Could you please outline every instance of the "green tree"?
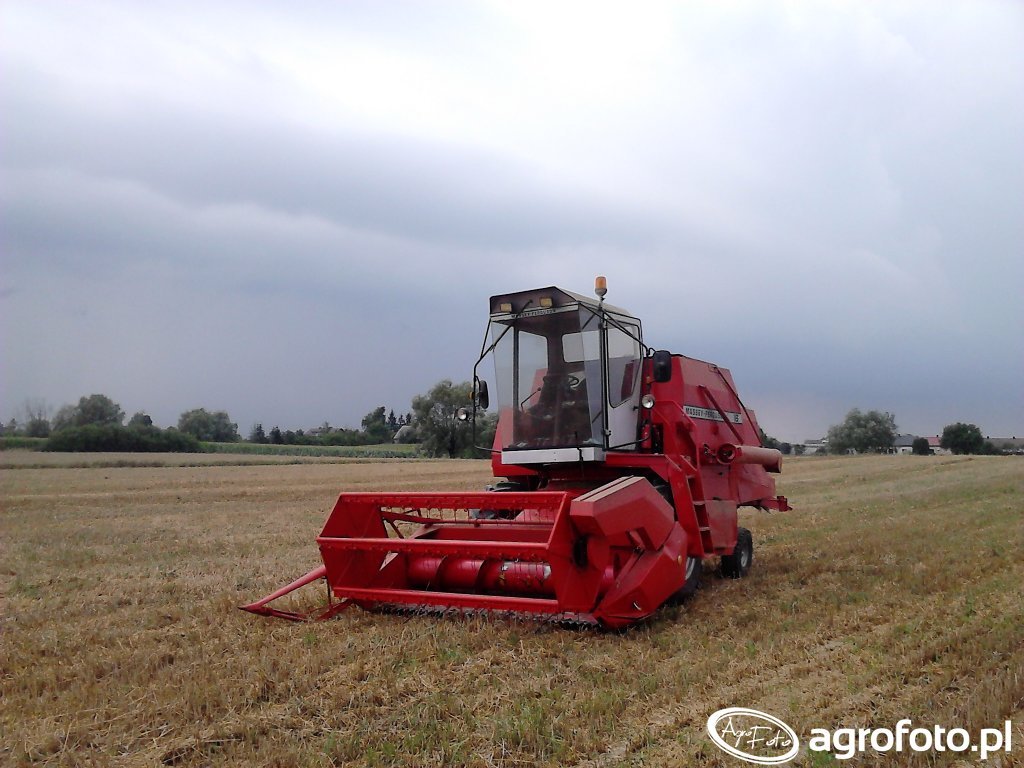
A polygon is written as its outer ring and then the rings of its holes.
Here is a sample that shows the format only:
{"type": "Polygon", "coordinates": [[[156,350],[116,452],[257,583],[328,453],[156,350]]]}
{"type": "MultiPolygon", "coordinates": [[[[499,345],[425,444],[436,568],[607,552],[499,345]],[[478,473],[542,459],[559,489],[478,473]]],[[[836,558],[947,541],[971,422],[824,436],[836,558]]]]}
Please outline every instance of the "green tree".
{"type": "Polygon", "coordinates": [[[762,428],[759,431],[762,447],[769,448],[778,449],[780,445],[778,440],[766,434],[762,428]]]}
{"type": "Polygon", "coordinates": [[[854,451],[859,453],[882,452],[892,447],[896,434],[895,418],[893,414],[873,410],[865,413],[854,407],[847,415],[843,423],[831,426],[828,431],[829,452],[842,454],[854,451]]]}
{"type": "Polygon", "coordinates": [[[929,444],[928,439],[923,437],[917,437],[912,442],[912,453],[915,455],[931,455],[931,450],[929,444]]]}
{"type": "Polygon", "coordinates": [[[173,429],[162,430],[155,427],[134,426],[130,428],[116,424],[91,424],[78,427],[69,427],[52,433],[43,449],[49,451],[89,451],[160,452],[198,452],[202,450],[196,438],[173,429]]]}
{"type": "Polygon", "coordinates": [[[53,431],[58,431],[75,426],[76,407],[69,404],[67,404],[58,409],[51,421],[51,427],[53,431]]]}
{"type": "Polygon", "coordinates": [[[75,425],[80,426],[91,424],[108,424],[121,425],[125,417],[125,413],[120,406],[107,396],[100,394],[94,394],[81,398],[76,408],[75,425]]]}
{"type": "Polygon", "coordinates": [[[49,421],[45,419],[32,419],[26,423],[25,430],[26,437],[48,437],[51,430],[49,421]]]}
{"type": "Polygon", "coordinates": [[[388,428],[385,414],[386,410],[385,406],[380,406],[363,417],[361,424],[366,437],[366,444],[376,444],[388,442],[392,435],[388,428]]]}
{"type": "Polygon", "coordinates": [[[284,443],[284,438],[282,433],[279,427],[275,425],[270,432],[269,439],[271,444],[280,445],[284,443]]]}
{"type": "Polygon", "coordinates": [[[240,439],[237,429],[237,424],[232,423],[226,411],[209,412],[203,408],[198,408],[182,413],[178,422],[178,430],[184,433],[189,434],[201,441],[226,442],[235,442],[240,439]]]}
{"type": "Polygon", "coordinates": [[[940,441],[940,447],[950,450],[955,454],[982,454],[985,449],[985,440],[979,427],[973,424],[967,424],[958,422],[944,427],[940,441]]]}
{"type": "Polygon", "coordinates": [[[425,395],[417,395],[412,402],[414,416],[413,421],[418,435],[421,439],[422,450],[429,455],[454,457],[476,455],[472,444],[472,429],[469,421],[460,421],[455,417],[459,408],[471,406],[471,383],[454,384],[449,380],[440,381],[425,395]]]}
{"type": "Polygon", "coordinates": [[[49,416],[52,410],[43,399],[31,399],[24,402],[23,409],[25,415],[24,430],[25,435],[29,437],[48,437],[51,430],[49,416]]]}
{"type": "Polygon", "coordinates": [[[152,427],[154,426],[152,418],[147,414],[140,411],[133,414],[128,423],[128,427],[141,428],[152,427]]]}
{"type": "Polygon", "coordinates": [[[256,423],[251,430],[249,437],[249,442],[260,444],[264,444],[268,442],[268,440],[263,428],[262,423],[256,423]]]}
{"type": "Polygon", "coordinates": [[[125,414],[119,405],[103,394],[93,394],[79,399],[78,405],[64,405],[57,412],[52,421],[52,430],[57,431],[71,427],[77,427],[91,425],[122,425],[125,414]]]}
{"type": "Polygon", "coordinates": [[[470,456],[478,455],[481,450],[491,450],[494,442],[497,427],[498,417],[496,413],[482,414],[478,409],[477,414],[475,445],[476,450],[470,456]]]}

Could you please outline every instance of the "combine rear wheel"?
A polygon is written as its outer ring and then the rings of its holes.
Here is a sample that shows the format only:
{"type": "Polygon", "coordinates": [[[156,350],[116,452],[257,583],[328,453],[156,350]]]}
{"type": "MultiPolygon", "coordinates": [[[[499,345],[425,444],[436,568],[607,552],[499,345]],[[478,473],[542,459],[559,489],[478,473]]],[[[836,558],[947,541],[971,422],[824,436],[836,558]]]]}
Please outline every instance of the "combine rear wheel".
{"type": "Polygon", "coordinates": [[[751,532],[747,529],[740,527],[738,531],[738,536],[733,555],[725,555],[721,557],[721,567],[723,576],[727,578],[742,578],[748,574],[753,560],[753,545],[751,532]]]}

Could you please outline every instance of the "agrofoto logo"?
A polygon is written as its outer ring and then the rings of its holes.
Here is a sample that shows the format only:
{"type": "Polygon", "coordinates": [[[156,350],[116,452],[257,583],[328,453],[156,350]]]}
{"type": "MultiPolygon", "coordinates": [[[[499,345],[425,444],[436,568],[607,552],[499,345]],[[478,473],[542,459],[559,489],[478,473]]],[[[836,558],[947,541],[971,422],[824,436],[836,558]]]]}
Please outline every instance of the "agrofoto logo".
{"type": "MultiPolygon", "coordinates": [[[[1011,721],[1006,720],[1001,727],[981,728],[975,740],[965,728],[936,726],[915,728],[911,718],[902,718],[891,728],[812,728],[807,746],[809,752],[829,753],[839,760],[848,760],[859,754],[873,753],[932,752],[976,753],[980,761],[986,761],[992,754],[1004,751],[1008,754],[1012,752],[1013,731],[1011,721]]],[[[781,765],[797,757],[801,745],[794,729],[777,717],[758,710],[740,707],[732,707],[715,711],[707,721],[708,734],[718,747],[728,754],[750,763],[761,765],[781,765]]]]}
{"type": "Polygon", "coordinates": [[[776,765],[788,762],[796,756],[799,750],[799,740],[794,730],[782,720],[759,710],[739,707],[733,707],[716,711],[707,721],[707,730],[714,743],[728,754],[751,763],[763,765],[776,765]]]}

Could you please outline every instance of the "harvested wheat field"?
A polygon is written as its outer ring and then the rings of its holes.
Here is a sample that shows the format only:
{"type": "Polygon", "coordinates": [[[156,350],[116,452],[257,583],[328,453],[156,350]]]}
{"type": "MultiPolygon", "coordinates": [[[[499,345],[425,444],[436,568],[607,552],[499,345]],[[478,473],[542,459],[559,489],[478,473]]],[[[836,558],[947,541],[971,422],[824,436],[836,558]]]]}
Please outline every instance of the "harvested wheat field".
{"type": "MultiPolygon", "coordinates": [[[[572,629],[503,618],[374,615],[354,609],[326,623],[299,624],[257,617],[235,610],[319,563],[314,539],[339,490],[479,490],[490,478],[486,462],[313,460],[286,464],[251,463],[220,455],[204,466],[186,466],[181,457],[97,460],[8,452],[0,455],[2,618],[0,763],[11,765],[590,765],[742,765],[718,750],[704,731],[707,717],[720,708],[742,705],[775,714],[805,737],[815,727],[892,726],[905,716],[918,725],[981,729],[1012,721],[1014,752],[991,757],[987,764],[1024,765],[1024,462],[1016,458],[916,457],[811,458],[788,460],[778,485],[796,507],[791,513],[741,513],[755,537],[755,562],[750,578],[732,582],[710,575],[695,598],[624,634],[572,629]]],[[[935,752],[863,758],[865,764],[952,764],[977,756],[935,752]]],[[[832,756],[802,751],[795,765],[840,765],[832,756]]]]}

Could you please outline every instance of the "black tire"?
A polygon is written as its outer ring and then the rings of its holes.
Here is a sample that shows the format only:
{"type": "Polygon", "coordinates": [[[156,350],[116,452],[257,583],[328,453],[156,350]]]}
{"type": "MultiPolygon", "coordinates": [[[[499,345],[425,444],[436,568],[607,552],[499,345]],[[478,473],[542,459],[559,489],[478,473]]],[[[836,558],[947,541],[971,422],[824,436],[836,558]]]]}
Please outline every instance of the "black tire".
{"type": "MultiPolygon", "coordinates": [[[[475,510],[470,510],[469,515],[471,519],[481,519],[485,520],[502,519],[512,519],[518,514],[518,510],[500,509],[477,509],[475,510]]],[[[496,483],[490,490],[496,492],[519,492],[531,490],[525,484],[515,481],[503,480],[496,483]]]]}
{"type": "Polygon", "coordinates": [[[721,565],[722,575],[727,578],[741,578],[747,576],[753,561],[753,542],[751,533],[748,529],[740,527],[738,531],[737,541],[733,554],[721,556],[721,565]]]}
{"type": "Polygon", "coordinates": [[[671,605],[676,605],[694,596],[700,587],[703,570],[703,562],[701,557],[688,556],[684,564],[686,570],[685,575],[684,584],[666,600],[666,604],[671,605]]]}
{"type": "MultiPolygon", "coordinates": [[[[668,602],[672,604],[678,603],[693,596],[699,590],[703,569],[703,559],[695,556],[687,556],[685,563],[685,578],[683,586],[670,597],[668,602]]],[[[659,494],[672,506],[677,520],[679,515],[675,511],[673,496],[670,485],[660,477],[647,478],[659,494]]]]}
{"type": "Polygon", "coordinates": [[[530,490],[529,486],[525,483],[517,481],[501,480],[494,484],[491,490],[495,492],[525,492],[530,490]]]}

